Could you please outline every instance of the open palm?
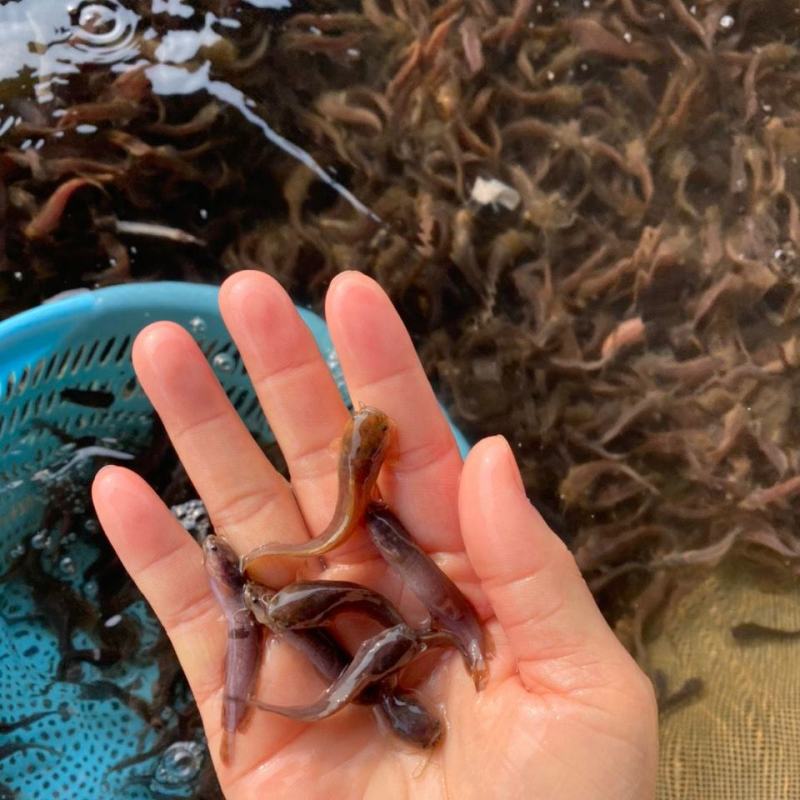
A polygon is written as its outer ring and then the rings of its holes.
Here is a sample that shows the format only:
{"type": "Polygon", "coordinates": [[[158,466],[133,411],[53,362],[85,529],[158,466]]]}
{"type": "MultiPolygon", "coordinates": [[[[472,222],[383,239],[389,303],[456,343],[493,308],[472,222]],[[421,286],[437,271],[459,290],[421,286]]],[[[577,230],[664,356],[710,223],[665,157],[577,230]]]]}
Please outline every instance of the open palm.
{"type": "MultiPolygon", "coordinates": [[[[440,798],[645,799],[653,796],[656,753],[656,712],[651,686],[606,626],[568,551],[527,501],[510,448],[500,436],[479,442],[463,463],[404,327],[383,290],[363,275],[345,272],[332,283],[325,308],[352,399],[383,409],[397,424],[397,442],[379,483],[381,494],[420,543],[473,601],[495,645],[487,688],[478,693],[455,652],[441,651],[407,676],[446,723],[445,740],[431,752],[416,751],[379,727],[367,708],[355,705],[324,721],[307,725],[257,710],[237,737],[235,757],[227,767],[218,760],[227,633],[222,615],[209,590],[199,547],[142,479],[125,469],[110,466],[99,473],[93,488],[95,506],[108,537],[167,630],[199,706],[226,798],[440,798]]],[[[240,553],[268,540],[300,541],[321,531],[330,520],[337,492],[336,450],[348,413],[312,337],[279,284],[261,273],[239,272],[221,289],[220,306],[288,465],[291,486],[274,470],[248,433],[189,334],[169,322],[145,328],[134,345],[134,366],[216,527],[240,553]]],[[[283,585],[298,576],[353,580],[378,589],[397,602],[413,623],[422,618],[410,592],[389,573],[363,532],[321,560],[259,562],[255,574],[271,585],[283,585]]],[[[312,702],[323,689],[319,679],[290,647],[270,639],[257,685],[258,697],[287,706],[312,702]]]]}

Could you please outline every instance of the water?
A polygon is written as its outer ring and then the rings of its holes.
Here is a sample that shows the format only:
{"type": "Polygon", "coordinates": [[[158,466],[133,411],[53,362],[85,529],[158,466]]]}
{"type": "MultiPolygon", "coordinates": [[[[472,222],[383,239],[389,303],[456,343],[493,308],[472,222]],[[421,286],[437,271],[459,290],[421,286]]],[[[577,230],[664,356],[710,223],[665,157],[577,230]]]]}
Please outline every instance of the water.
{"type": "MultiPolygon", "coordinates": [[[[68,464],[47,472],[46,491],[50,500],[44,518],[47,524],[11,547],[0,574],[0,645],[4,666],[0,674],[0,703],[3,709],[3,743],[14,746],[3,757],[1,782],[28,799],[104,795],[129,798],[187,797],[214,798],[222,797],[212,773],[200,719],[166,636],[124,571],[86,503],[88,479],[75,455],[92,449],[95,459],[109,458],[113,450],[98,448],[65,448],[55,456],[68,464]]],[[[193,531],[199,534],[208,521],[201,502],[188,496],[189,481],[176,466],[175,454],[168,450],[159,460],[173,486],[183,487],[175,511],[194,521],[193,531]]],[[[149,477],[158,489],[160,478],[149,477]]]]}
{"type": "MultiPolygon", "coordinates": [[[[330,278],[343,268],[358,268],[378,278],[399,308],[430,375],[473,437],[502,431],[515,446],[528,490],[552,526],[570,542],[608,617],[623,631],[650,572],[724,542],[772,564],[777,551],[796,569],[800,417],[795,399],[800,393],[800,155],[796,120],[800,6],[799,2],[594,2],[450,4],[262,1],[83,3],[25,0],[0,4],[0,142],[7,195],[0,246],[0,317],[61,291],[155,277],[216,282],[237,269],[263,269],[278,277],[298,301],[320,306],[330,278]],[[57,189],[77,177],[62,214],[37,218],[57,189]]],[[[203,319],[188,326],[200,336],[203,319]]]]}

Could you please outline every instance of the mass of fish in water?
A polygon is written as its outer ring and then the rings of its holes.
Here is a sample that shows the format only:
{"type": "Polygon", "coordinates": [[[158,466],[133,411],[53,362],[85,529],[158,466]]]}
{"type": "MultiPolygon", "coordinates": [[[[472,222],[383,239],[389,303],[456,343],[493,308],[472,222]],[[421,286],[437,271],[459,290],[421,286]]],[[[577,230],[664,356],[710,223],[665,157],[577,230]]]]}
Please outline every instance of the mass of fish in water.
{"type": "Polygon", "coordinates": [[[484,687],[488,676],[486,637],[477,614],[464,595],[416,543],[395,514],[374,496],[374,488],[392,438],[393,424],[381,410],[365,406],[354,413],[344,431],[339,458],[337,502],[329,525],[309,541],[297,544],[269,542],[238,557],[229,543],[212,533],[203,541],[204,559],[213,592],[224,613],[228,629],[222,721],[224,734],[220,752],[223,763],[232,760],[234,735],[247,717],[250,706],[294,719],[312,722],[327,718],[353,702],[372,706],[394,734],[419,748],[436,746],[444,734],[442,722],[417,694],[397,684],[402,670],[430,648],[458,648],[478,691],[484,687]],[[426,608],[430,616],[427,627],[411,628],[390,600],[375,591],[351,582],[321,580],[296,582],[276,590],[248,579],[247,568],[262,558],[288,555],[299,558],[324,555],[343,543],[363,524],[376,550],[426,608]],[[264,703],[251,695],[260,665],[265,630],[299,650],[329,685],[317,700],[306,706],[283,706],[264,703]],[[330,625],[344,611],[366,616],[381,628],[349,654],[333,636],[330,625]]]}
{"type": "MultiPolygon", "coordinates": [[[[209,520],[163,430],[154,418],[151,442],[135,456],[122,441],[113,446],[92,436],[73,437],[51,424],[35,420],[29,424],[52,435],[62,444],[64,465],[40,472],[35,479],[39,490],[49,492],[50,500],[38,529],[10,550],[10,559],[0,577],[0,591],[10,598],[14,587],[23,587],[30,598],[32,621],[48,630],[56,640],[59,656],[50,678],[51,686],[78,686],[77,701],[115,701],[142,720],[142,736],[133,755],[127,755],[112,766],[110,771],[124,773],[128,783],[142,783],[154,798],[191,787],[193,798],[219,800],[223,797],[207,752],[200,716],[168,637],[156,621],[141,614],[143,599],[105,537],[92,510],[84,475],[107,463],[125,464],[147,479],[190,532],[200,540],[210,531],[209,520]],[[120,681],[130,665],[155,666],[153,685],[146,686],[141,679],[120,681]]],[[[15,737],[40,717],[57,713],[53,709],[13,720],[0,713],[0,762],[21,748],[41,746],[57,758],[56,748],[15,737]]],[[[63,389],[62,399],[91,408],[107,407],[109,392],[81,389],[63,389]]],[[[16,609],[13,602],[5,602],[2,621],[12,625],[28,606],[16,609]]],[[[65,727],[70,715],[64,708],[65,727]]]]}
{"type": "Polygon", "coordinates": [[[797,514],[800,491],[800,421],[794,399],[800,392],[800,138],[796,99],[800,62],[800,17],[796,0],[729,0],[564,0],[560,2],[393,0],[275,2],[239,0],[67,3],[47,0],[0,4],[0,38],[5,56],[0,89],[0,317],[30,306],[60,289],[156,278],[217,281],[233,269],[260,268],[278,277],[297,299],[320,307],[330,277],[351,267],[374,275],[389,292],[414,338],[427,371],[469,435],[504,434],[515,447],[527,489],[550,524],[567,539],[603,611],[629,649],[646,665],[645,629],[676,590],[731,556],[743,555],[777,570],[800,573],[797,514]]]}

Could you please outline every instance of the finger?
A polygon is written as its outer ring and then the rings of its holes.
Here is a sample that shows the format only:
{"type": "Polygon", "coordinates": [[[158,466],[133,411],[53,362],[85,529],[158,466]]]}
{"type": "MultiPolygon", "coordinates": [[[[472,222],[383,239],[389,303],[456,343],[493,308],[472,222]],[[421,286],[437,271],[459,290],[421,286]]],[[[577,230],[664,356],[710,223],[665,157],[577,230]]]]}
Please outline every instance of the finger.
{"type": "Polygon", "coordinates": [[[528,501],[511,449],[502,436],[482,440],[470,452],[465,463],[460,486],[459,507],[466,550],[518,663],[520,677],[527,689],[566,692],[587,689],[587,685],[613,674],[621,665],[630,666],[630,658],[604,620],[571,554],[528,501]]]}
{"type": "MultiPolygon", "coordinates": [[[[216,531],[227,538],[240,554],[268,540],[272,531],[279,531],[288,540],[301,541],[307,534],[289,486],[265,457],[228,399],[200,349],[188,333],[178,325],[161,322],[145,328],[133,344],[133,362],[139,381],[158,413],[172,442],[194,485],[205,502],[216,531]]],[[[269,565],[257,564],[257,577],[269,582],[282,582],[293,579],[295,564],[278,565],[273,560],[269,565]]]]}
{"type": "Polygon", "coordinates": [[[353,401],[376,406],[388,414],[397,425],[396,449],[382,475],[380,486],[385,499],[398,510],[414,536],[427,549],[433,551],[457,551],[463,548],[460,537],[457,510],[458,482],[461,460],[454,438],[417,356],[409,335],[391,302],[377,283],[360,273],[346,272],[334,279],[327,295],[326,316],[353,401]]]}
{"type": "Polygon", "coordinates": [[[238,273],[227,280],[220,289],[220,308],[227,327],[237,345],[271,428],[286,460],[291,476],[293,490],[311,532],[320,532],[330,520],[335,505],[337,488],[337,460],[336,446],[349,416],[339,391],[308,327],[297,312],[292,301],[276,280],[263,273],[247,271],[238,273]]]}
{"type": "Polygon", "coordinates": [[[131,471],[116,467],[106,467],[96,476],[92,489],[93,501],[101,524],[123,565],[150,604],[170,639],[199,708],[217,769],[223,781],[231,780],[253,768],[267,755],[282,745],[295,729],[271,715],[254,715],[247,735],[237,736],[234,761],[226,767],[218,759],[221,730],[221,708],[224,691],[224,662],[227,643],[227,630],[222,614],[211,593],[199,546],[183,528],[145,481],[131,471]]]}

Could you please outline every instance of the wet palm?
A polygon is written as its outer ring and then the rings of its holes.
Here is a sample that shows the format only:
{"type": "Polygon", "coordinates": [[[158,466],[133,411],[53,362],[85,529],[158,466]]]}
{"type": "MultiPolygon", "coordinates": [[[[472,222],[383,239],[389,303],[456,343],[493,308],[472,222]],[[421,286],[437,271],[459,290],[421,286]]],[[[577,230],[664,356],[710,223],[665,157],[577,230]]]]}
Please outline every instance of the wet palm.
{"type": "MultiPolygon", "coordinates": [[[[567,551],[526,500],[510,448],[500,437],[479,442],[463,464],[400,320],[379,287],[361,275],[347,273],[335,281],[328,295],[327,316],[352,397],[386,411],[399,428],[395,451],[379,482],[381,493],[420,542],[472,600],[488,627],[495,649],[488,686],[478,694],[457,653],[438,650],[407,674],[427,704],[447,721],[444,741],[431,752],[417,751],[379,728],[368,708],[352,706],[326,720],[307,724],[256,711],[236,740],[235,758],[227,767],[218,762],[226,632],[203,572],[199,548],[142,480],[125,470],[109,467],[98,476],[93,495],[106,532],[167,629],[198,701],[227,798],[449,798],[644,799],[653,795],[656,748],[655,706],[650,685],[606,626],[567,551]]],[[[142,332],[133,351],[136,368],[218,530],[242,553],[269,539],[300,542],[325,528],[336,500],[336,454],[333,445],[348,415],[310,336],[281,288],[264,274],[239,273],[222,288],[220,305],[290,468],[292,488],[269,465],[247,433],[190,336],[174,325],[159,323],[142,332]]],[[[360,533],[328,555],[324,571],[316,561],[282,560],[254,565],[258,576],[274,586],[290,582],[302,564],[304,576],[357,581],[388,594],[415,621],[421,612],[360,533]]],[[[256,693],[269,702],[292,705],[314,701],[323,685],[289,647],[270,640],[256,693]]]]}

